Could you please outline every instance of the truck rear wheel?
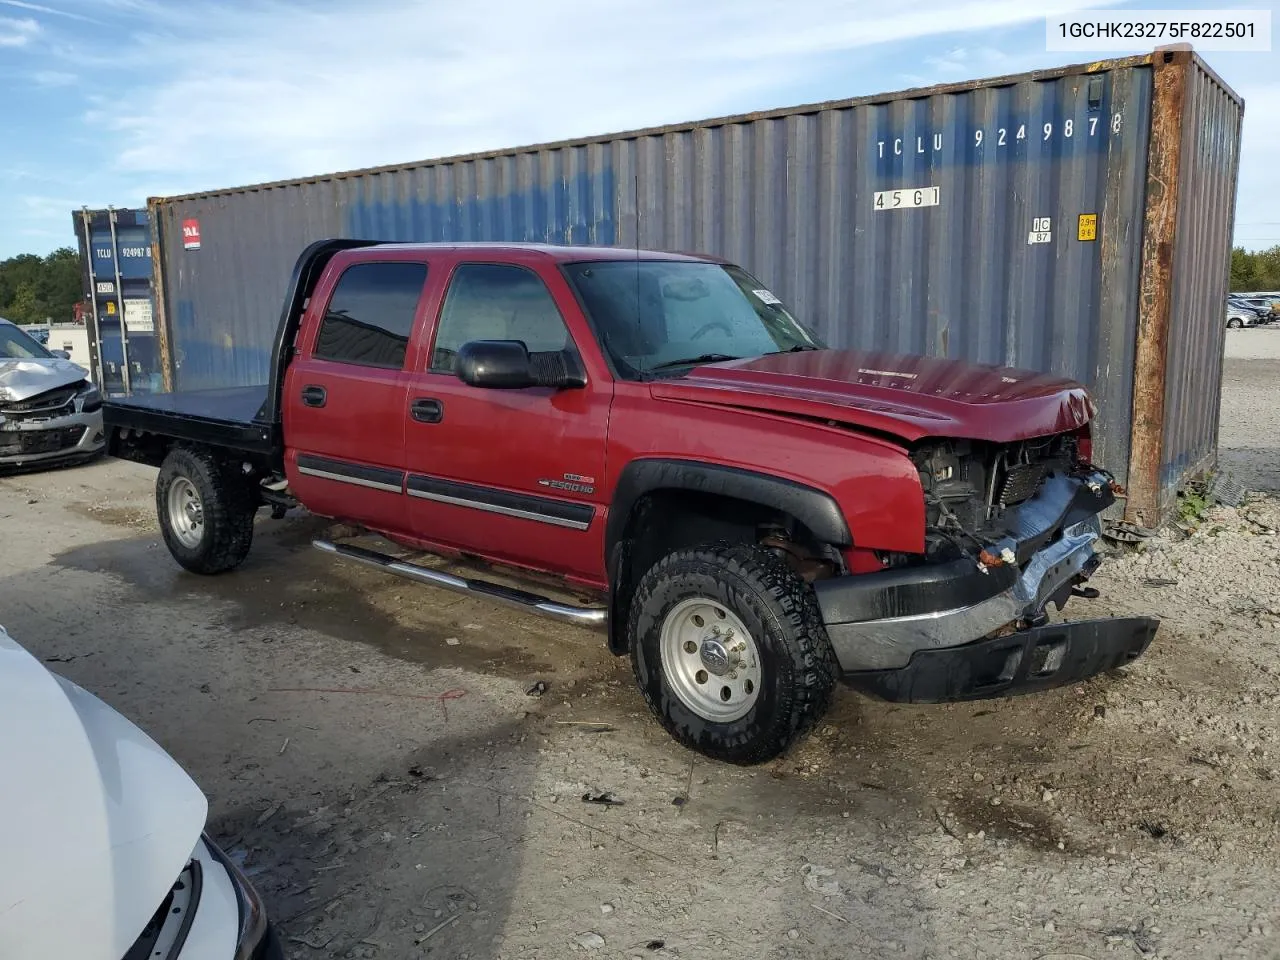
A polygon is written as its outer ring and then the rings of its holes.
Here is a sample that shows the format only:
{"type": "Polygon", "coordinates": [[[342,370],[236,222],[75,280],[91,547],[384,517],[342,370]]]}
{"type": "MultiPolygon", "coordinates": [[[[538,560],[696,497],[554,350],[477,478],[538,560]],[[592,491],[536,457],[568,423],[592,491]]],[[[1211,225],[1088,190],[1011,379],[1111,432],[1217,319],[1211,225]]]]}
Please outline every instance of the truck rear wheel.
{"type": "Polygon", "coordinates": [[[712,758],[736,764],[756,764],[777,756],[810,730],[829,706],[838,668],[810,587],[774,554],[756,545],[719,543],[670,553],[642,576],[633,600],[628,633],[636,679],[649,706],[666,729],[683,744],[712,758]]]}
{"type": "Polygon", "coordinates": [[[156,483],[156,505],[163,538],[173,557],[187,570],[201,574],[215,574],[236,568],[248,554],[252,541],[254,516],[258,505],[252,485],[210,452],[184,447],[174,447],[164,459],[156,483]]]}

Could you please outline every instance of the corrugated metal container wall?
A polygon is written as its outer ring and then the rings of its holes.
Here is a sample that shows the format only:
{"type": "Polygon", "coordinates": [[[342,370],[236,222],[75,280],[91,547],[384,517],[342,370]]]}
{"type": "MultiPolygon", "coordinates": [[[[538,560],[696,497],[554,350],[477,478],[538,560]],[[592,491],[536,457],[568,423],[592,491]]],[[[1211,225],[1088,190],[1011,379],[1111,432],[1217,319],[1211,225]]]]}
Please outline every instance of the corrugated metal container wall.
{"type": "MultiPolygon", "coordinates": [[[[1157,55],[550,145],[154,201],[176,386],[182,389],[265,382],[280,300],[296,254],[306,243],[329,235],[407,241],[532,241],[599,244],[708,252],[741,263],[768,283],[833,345],[923,353],[1062,373],[1088,384],[1100,406],[1094,457],[1124,481],[1128,474],[1135,377],[1135,339],[1143,278],[1144,226],[1156,72],[1185,69],[1189,57],[1157,55]]],[[[1221,364],[1221,332],[1198,327],[1197,356],[1221,364]]],[[[1229,224],[1218,210],[1204,228],[1205,244],[1229,243],[1229,224]]],[[[1184,446],[1212,449],[1216,439],[1203,423],[1189,427],[1184,446]]],[[[1206,189],[1206,204],[1234,191],[1234,162],[1229,181],[1206,189]]],[[[1222,110],[1239,120],[1240,103],[1224,91],[1222,110]]],[[[1196,175],[1226,175],[1222,166],[1196,175]]]]}
{"type": "Polygon", "coordinates": [[[1229,270],[1242,114],[1234,94],[1210,73],[1197,67],[1187,75],[1185,120],[1182,124],[1181,158],[1171,297],[1171,311],[1165,380],[1164,443],[1159,475],[1159,505],[1162,509],[1172,502],[1183,477],[1211,466],[1216,457],[1219,424],[1224,340],[1223,306],[1229,287],[1229,270]]]}
{"type": "Polygon", "coordinates": [[[147,210],[112,209],[102,210],[82,210],[71,213],[81,255],[82,279],[91,366],[94,379],[105,392],[115,395],[134,392],[151,392],[163,388],[163,375],[154,323],[153,256],[150,217],[147,210]]]}

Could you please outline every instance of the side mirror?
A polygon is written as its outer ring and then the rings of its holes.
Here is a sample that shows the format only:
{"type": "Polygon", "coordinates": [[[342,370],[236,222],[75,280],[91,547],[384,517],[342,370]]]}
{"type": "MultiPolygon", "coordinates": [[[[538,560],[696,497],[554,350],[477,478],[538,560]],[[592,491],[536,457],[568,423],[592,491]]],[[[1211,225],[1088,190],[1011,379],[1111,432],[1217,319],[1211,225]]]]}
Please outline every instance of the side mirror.
{"type": "Polygon", "coordinates": [[[467,342],[459,348],[456,359],[456,371],[458,378],[470,386],[497,389],[518,389],[539,386],[561,389],[586,387],[586,378],[577,355],[567,350],[530,354],[523,342],[516,340],[480,340],[467,342]]]}
{"type": "Polygon", "coordinates": [[[72,359],[71,355],[67,350],[51,350],[50,352],[54,357],[66,360],[72,359]]]}

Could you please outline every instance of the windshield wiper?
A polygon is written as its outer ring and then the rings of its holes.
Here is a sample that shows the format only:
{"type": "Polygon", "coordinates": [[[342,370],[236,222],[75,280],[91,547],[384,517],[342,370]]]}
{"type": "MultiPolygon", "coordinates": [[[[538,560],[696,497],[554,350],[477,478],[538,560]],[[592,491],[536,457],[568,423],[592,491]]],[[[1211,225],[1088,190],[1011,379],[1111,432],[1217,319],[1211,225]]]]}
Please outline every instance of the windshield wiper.
{"type": "Polygon", "coordinates": [[[708,353],[694,357],[668,361],[657,364],[647,368],[650,371],[660,370],[689,365],[745,359],[739,356],[720,353],[708,353]]]}
{"type": "Polygon", "coordinates": [[[817,351],[823,349],[823,348],[813,345],[799,344],[785,350],[774,351],[775,354],[800,352],[817,351]]]}

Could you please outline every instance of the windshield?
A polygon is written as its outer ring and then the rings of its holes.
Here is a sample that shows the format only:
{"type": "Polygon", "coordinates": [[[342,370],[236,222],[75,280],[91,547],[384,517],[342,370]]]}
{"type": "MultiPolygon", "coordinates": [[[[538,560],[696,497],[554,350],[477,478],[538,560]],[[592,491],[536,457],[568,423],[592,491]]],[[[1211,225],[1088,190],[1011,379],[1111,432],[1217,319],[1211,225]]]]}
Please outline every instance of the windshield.
{"type": "Polygon", "coordinates": [[[735,266],[689,261],[626,260],[567,263],[565,271],[621,376],[640,379],[656,372],[680,373],[691,364],[799,350],[821,349],[825,346],[814,334],[788,313],[780,300],[749,274],[735,266]]]}
{"type": "Polygon", "coordinates": [[[0,323],[0,359],[48,359],[53,356],[43,347],[39,343],[15,326],[8,323],[0,323]]]}

